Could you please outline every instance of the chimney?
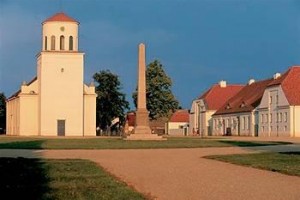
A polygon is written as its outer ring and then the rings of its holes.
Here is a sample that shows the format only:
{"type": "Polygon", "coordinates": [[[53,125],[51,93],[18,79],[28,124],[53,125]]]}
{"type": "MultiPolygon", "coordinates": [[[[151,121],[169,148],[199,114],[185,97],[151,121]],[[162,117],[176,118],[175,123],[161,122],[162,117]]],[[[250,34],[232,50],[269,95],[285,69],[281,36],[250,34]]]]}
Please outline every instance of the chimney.
{"type": "Polygon", "coordinates": [[[275,80],[277,79],[282,75],[280,73],[275,73],[273,76],[274,81],[275,80]]]}
{"type": "Polygon", "coordinates": [[[255,79],[251,79],[248,81],[248,85],[250,85],[254,83],[255,81],[255,79]]]}
{"type": "Polygon", "coordinates": [[[221,88],[225,88],[226,86],[226,81],[222,80],[219,82],[219,84],[221,88]]]}

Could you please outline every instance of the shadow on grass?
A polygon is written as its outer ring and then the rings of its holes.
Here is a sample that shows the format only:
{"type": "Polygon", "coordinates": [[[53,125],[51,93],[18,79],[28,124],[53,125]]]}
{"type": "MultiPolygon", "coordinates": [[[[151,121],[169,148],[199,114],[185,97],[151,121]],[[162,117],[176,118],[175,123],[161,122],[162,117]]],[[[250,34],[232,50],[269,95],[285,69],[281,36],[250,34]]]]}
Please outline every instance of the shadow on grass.
{"type": "Polygon", "coordinates": [[[295,155],[300,156],[300,152],[279,152],[280,154],[289,155],[295,155]]]}
{"type": "Polygon", "coordinates": [[[43,143],[46,141],[42,140],[33,140],[31,141],[17,141],[4,143],[0,143],[0,149],[43,149],[43,143]]]}
{"type": "Polygon", "coordinates": [[[29,200],[45,199],[44,194],[50,191],[48,185],[49,181],[47,177],[47,173],[44,167],[42,162],[38,159],[28,159],[18,157],[20,158],[0,158],[0,193],[2,197],[6,197],[9,199],[31,199],[29,200]]]}
{"type": "Polygon", "coordinates": [[[281,145],[293,144],[289,142],[273,142],[257,141],[228,141],[220,140],[220,142],[228,144],[235,146],[243,147],[247,147],[262,146],[281,145]]]}

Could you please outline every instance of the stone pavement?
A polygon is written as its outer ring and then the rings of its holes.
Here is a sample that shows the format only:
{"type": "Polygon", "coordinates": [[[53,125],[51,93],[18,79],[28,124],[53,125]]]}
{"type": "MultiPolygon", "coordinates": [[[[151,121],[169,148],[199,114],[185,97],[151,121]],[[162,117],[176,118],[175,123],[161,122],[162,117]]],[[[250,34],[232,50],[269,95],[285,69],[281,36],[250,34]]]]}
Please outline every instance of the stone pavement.
{"type": "Polygon", "coordinates": [[[270,199],[275,200],[300,200],[300,178],[298,177],[285,175],[278,173],[261,170],[248,167],[244,167],[203,158],[202,157],[208,155],[234,154],[237,153],[248,153],[254,150],[242,149],[238,147],[227,147],[225,148],[208,148],[186,149],[120,150],[42,150],[38,151],[24,150],[0,150],[0,156],[18,156],[33,157],[56,158],[79,158],[92,160],[100,165],[108,171],[135,188],[139,192],[150,195],[153,199],[166,200],[226,200],[233,200],[237,199],[250,200],[270,199]]]}

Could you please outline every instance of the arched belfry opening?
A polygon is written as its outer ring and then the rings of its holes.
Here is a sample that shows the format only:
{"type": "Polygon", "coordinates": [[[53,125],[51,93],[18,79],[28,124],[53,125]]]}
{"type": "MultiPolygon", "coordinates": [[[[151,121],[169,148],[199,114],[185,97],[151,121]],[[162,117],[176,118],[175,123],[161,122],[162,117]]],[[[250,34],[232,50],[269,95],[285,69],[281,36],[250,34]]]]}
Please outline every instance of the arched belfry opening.
{"type": "Polygon", "coordinates": [[[51,50],[55,50],[55,37],[53,34],[51,37],[51,50]]]}
{"type": "Polygon", "coordinates": [[[65,38],[62,34],[60,37],[60,50],[65,50],[65,38]]]}
{"type": "Polygon", "coordinates": [[[47,36],[45,36],[44,47],[45,51],[49,50],[47,48],[47,36]]]}
{"type": "Polygon", "coordinates": [[[72,51],[73,51],[73,36],[70,36],[69,39],[69,50],[72,51]]]}

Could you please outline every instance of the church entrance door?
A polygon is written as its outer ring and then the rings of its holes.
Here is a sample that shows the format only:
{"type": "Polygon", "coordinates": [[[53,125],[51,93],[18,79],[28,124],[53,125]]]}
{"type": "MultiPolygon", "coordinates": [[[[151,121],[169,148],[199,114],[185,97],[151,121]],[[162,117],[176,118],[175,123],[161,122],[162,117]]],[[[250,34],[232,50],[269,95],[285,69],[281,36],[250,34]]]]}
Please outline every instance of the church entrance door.
{"type": "Polygon", "coordinates": [[[57,132],[58,136],[65,136],[65,120],[57,120],[57,132]]]}

